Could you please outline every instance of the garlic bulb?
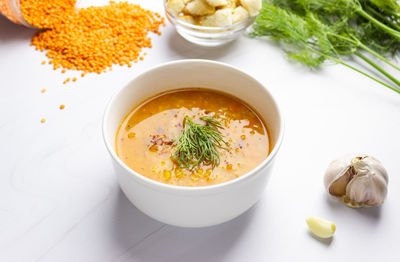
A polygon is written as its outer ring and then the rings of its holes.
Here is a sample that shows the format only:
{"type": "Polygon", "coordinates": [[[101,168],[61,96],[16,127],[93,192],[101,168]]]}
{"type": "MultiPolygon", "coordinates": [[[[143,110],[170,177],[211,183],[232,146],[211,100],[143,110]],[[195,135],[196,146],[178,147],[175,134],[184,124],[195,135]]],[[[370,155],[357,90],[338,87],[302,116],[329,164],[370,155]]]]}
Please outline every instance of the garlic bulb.
{"type": "Polygon", "coordinates": [[[358,154],[344,156],[330,163],[324,177],[324,183],[327,190],[331,195],[336,197],[341,200],[347,205],[353,207],[374,206],[378,206],[382,204],[387,194],[388,176],[386,170],[378,160],[371,156],[358,154]]]}

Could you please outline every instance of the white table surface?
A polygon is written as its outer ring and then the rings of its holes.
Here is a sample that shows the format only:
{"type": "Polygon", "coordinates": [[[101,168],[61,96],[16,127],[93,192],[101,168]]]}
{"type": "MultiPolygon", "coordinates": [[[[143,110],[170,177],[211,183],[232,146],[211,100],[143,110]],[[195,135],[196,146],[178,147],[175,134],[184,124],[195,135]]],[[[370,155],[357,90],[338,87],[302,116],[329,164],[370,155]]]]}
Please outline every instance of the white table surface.
{"type": "MultiPolygon", "coordinates": [[[[271,42],[243,37],[227,46],[211,49],[197,47],[183,40],[169,23],[162,31],[163,36],[153,36],[153,46],[144,60],[130,68],[114,67],[113,71],[102,75],[92,74],[63,86],[62,81],[79,74],[74,72],[61,73],[41,64],[45,56],[28,45],[34,31],[12,24],[0,16],[0,261],[80,262],[145,261],[195,262],[290,261],[400,261],[400,96],[368,79],[339,65],[325,67],[315,72],[287,60],[280,49],[271,42]],[[131,205],[119,189],[109,156],[102,141],[101,126],[103,111],[111,96],[131,79],[150,67],[164,62],[189,58],[203,58],[229,63],[247,71],[264,83],[276,97],[282,109],[286,124],[285,138],[268,186],[260,201],[242,216],[219,226],[200,229],[185,229],[165,225],[148,217],[131,205]],[[325,169],[331,160],[348,152],[363,152],[371,154],[381,160],[387,169],[390,177],[388,198],[381,208],[351,209],[329,198],[324,189],[322,180],[325,169]],[[304,219],[312,215],[323,217],[336,222],[337,232],[332,241],[319,241],[310,236],[304,219]],[[61,103],[67,105],[64,110],[57,109],[61,103]],[[40,123],[41,118],[47,118],[45,125],[40,123]],[[41,88],[46,88],[47,92],[42,95],[41,88]]],[[[143,1],[137,1],[144,7],[163,13],[161,1],[143,1]]]]}

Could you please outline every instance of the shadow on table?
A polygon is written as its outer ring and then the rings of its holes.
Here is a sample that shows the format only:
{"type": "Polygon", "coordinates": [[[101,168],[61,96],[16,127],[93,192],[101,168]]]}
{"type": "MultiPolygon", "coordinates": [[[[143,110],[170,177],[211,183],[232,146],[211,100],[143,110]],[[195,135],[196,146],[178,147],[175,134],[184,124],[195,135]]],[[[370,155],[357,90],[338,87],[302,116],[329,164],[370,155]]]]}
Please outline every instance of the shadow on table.
{"type": "Polygon", "coordinates": [[[238,40],[233,41],[225,44],[221,46],[213,47],[205,47],[194,44],[186,40],[181,36],[174,30],[171,34],[168,35],[166,40],[171,51],[182,57],[186,59],[204,59],[215,60],[225,56],[233,51],[235,47],[238,43],[238,40]]]}
{"type": "Polygon", "coordinates": [[[312,238],[316,240],[320,243],[326,246],[327,247],[329,247],[332,243],[334,239],[334,237],[328,238],[321,238],[313,234],[312,232],[308,231],[308,235],[312,238]]]}
{"type": "Polygon", "coordinates": [[[152,219],[141,212],[128,201],[121,191],[116,208],[115,221],[122,221],[122,223],[115,223],[113,236],[118,243],[122,248],[129,246],[124,253],[119,256],[115,261],[168,261],[175,262],[218,261],[220,262],[228,260],[227,254],[239,241],[251,221],[256,210],[255,206],[242,215],[235,219],[220,225],[204,228],[182,228],[166,225],[152,219]],[[142,230],[137,227],[145,227],[151,223],[152,230],[134,243],[129,243],[130,235],[142,230]]]}
{"type": "Polygon", "coordinates": [[[356,214],[357,214],[357,220],[361,219],[365,219],[375,224],[379,223],[379,222],[381,215],[382,210],[382,206],[377,207],[363,208],[355,208],[349,207],[338,201],[332,197],[328,195],[326,195],[326,200],[329,206],[333,211],[338,212],[352,212],[356,214]]]}
{"type": "Polygon", "coordinates": [[[25,40],[30,41],[30,40],[37,30],[25,27],[24,26],[15,24],[10,21],[6,18],[4,16],[0,15],[0,43],[12,42],[14,41],[25,40]]]}

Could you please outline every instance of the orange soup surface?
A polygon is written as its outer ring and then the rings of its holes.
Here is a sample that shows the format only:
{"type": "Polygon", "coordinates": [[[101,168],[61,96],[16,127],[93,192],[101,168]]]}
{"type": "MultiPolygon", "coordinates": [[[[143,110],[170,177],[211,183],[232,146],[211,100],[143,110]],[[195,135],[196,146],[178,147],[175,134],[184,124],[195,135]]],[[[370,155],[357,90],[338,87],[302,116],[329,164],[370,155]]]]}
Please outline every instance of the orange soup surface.
{"type": "Polygon", "coordinates": [[[146,177],[163,183],[182,186],[206,186],[225,182],[236,178],[249,172],[267,158],[270,149],[269,138],[266,126],[258,114],[242,101],[227,94],[201,89],[182,89],[160,94],[145,101],[130,112],[123,121],[117,133],[116,140],[116,146],[117,154],[123,162],[136,172],[146,177]],[[214,167],[206,163],[202,163],[194,168],[181,168],[171,157],[176,150],[175,142],[182,130],[185,116],[191,117],[193,121],[199,124],[203,122],[200,118],[204,116],[210,116],[219,121],[223,127],[220,131],[228,145],[225,149],[218,149],[220,160],[219,165],[214,167]]]}

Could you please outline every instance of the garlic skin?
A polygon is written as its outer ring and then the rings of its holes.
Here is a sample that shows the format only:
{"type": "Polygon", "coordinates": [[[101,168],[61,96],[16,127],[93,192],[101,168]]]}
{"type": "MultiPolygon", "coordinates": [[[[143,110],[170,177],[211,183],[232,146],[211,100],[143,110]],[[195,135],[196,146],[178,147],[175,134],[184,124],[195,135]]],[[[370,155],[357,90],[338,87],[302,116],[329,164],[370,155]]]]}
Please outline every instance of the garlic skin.
{"type": "Polygon", "coordinates": [[[387,195],[388,177],[387,173],[380,161],[371,156],[360,154],[350,154],[333,161],[329,165],[326,171],[324,179],[324,184],[329,194],[336,197],[342,201],[347,205],[352,207],[377,206],[381,205],[384,201],[387,195]]]}

